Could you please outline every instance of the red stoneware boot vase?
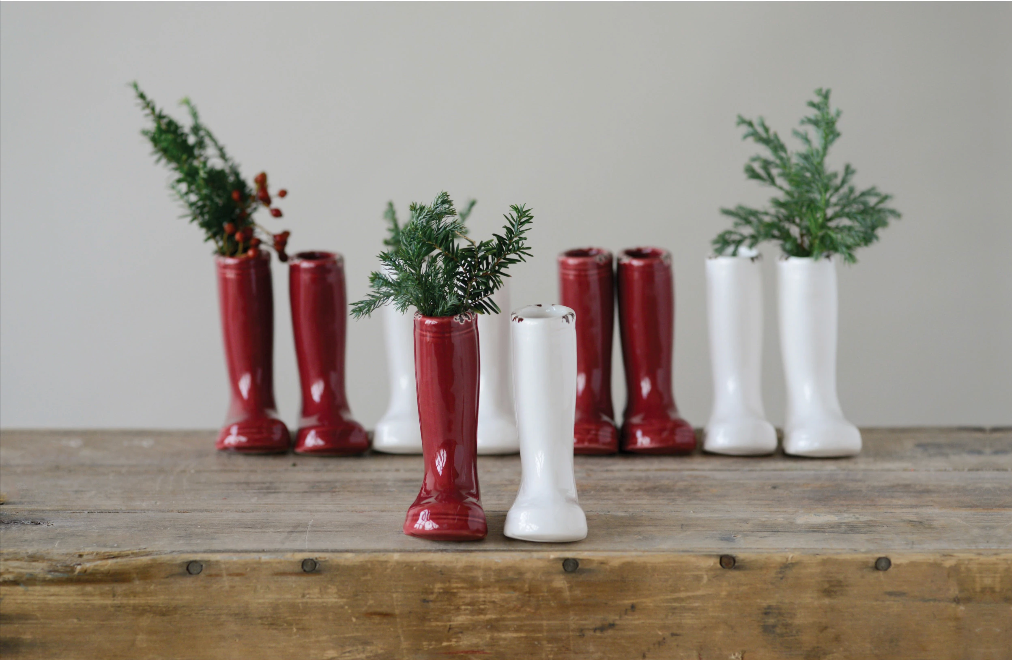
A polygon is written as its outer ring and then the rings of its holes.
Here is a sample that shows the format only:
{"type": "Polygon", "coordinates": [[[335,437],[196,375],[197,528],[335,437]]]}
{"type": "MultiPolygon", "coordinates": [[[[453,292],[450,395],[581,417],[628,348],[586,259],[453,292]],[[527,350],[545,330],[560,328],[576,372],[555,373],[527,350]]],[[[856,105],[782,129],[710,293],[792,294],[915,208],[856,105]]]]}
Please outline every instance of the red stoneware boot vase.
{"type": "Polygon", "coordinates": [[[340,255],[328,252],[303,252],[293,256],[289,268],[289,286],[293,330],[302,394],[302,409],[294,452],[301,454],[331,456],[363,453],[369,448],[368,435],[362,426],[352,419],[345,391],[345,357],[347,306],[343,259],[340,255]]]}
{"type": "Polygon", "coordinates": [[[673,395],[672,372],[674,333],[674,286],[670,252],[657,248],[644,247],[625,250],[620,254],[617,271],[620,329],[627,388],[627,401],[622,429],[622,451],[651,454],[668,454],[692,452],[696,446],[695,434],[690,424],[680,417],[673,395]]]}
{"type": "Polygon", "coordinates": [[[598,248],[581,248],[562,253],[558,259],[561,304],[574,310],[576,314],[577,368],[577,391],[574,452],[578,454],[616,454],[619,446],[619,436],[614,419],[614,412],[611,394],[611,370],[614,315],[614,288],[613,257],[609,251],[598,248]]]}
{"type": "Polygon", "coordinates": [[[260,250],[256,257],[216,257],[219,298],[225,352],[231,393],[230,403],[225,426],[221,429],[216,444],[216,449],[248,453],[270,453],[287,452],[290,446],[289,431],[277,415],[273,384],[273,302],[269,252],[260,250]]]}
{"type": "Polygon", "coordinates": [[[433,540],[467,541],[483,539],[487,533],[486,517],[481,505],[476,462],[479,383],[479,348],[476,316],[472,314],[453,317],[427,317],[416,314],[414,321],[415,365],[417,395],[424,466],[424,479],[420,492],[408,511],[403,528],[405,534],[433,540]]]}

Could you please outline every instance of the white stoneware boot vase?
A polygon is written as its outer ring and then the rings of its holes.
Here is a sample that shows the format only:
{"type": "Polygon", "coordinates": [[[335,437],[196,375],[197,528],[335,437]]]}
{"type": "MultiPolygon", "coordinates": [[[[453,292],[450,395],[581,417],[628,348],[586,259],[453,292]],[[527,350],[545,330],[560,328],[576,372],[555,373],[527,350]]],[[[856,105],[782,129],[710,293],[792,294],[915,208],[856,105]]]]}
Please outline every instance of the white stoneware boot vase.
{"type": "Polygon", "coordinates": [[[376,426],[372,447],[376,451],[401,454],[422,454],[422,445],[417,404],[414,355],[414,308],[409,309],[406,313],[398,312],[392,305],[383,307],[383,318],[390,392],[390,400],[387,410],[376,426]]]}
{"type": "Polygon", "coordinates": [[[789,257],[777,263],[779,294],[779,325],[781,349],[787,392],[786,416],[783,447],[786,454],[811,457],[840,457],[857,455],[861,449],[861,438],[859,430],[844,418],[838,399],[836,387],[836,366],[838,303],[836,269],[833,260],[789,257]]]}
{"type": "Polygon", "coordinates": [[[477,451],[478,455],[511,454],[519,452],[519,443],[513,395],[511,348],[510,343],[510,305],[509,280],[505,279],[501,288],[492,295],[492,299],[502,311],[498,314],[478,314],[480,369],[479,407],[477,434],[477,451]]]}
{"type": "Polygon", "coordinates": [[[511,316],[514,374],[514,389],[519,430],[522,473],[518,495],[507,515],[504,532],[506,536],[527,541],[556,542],[579,541],[587,536],[586,517],[578,502],[574,471],[574,433],[577,371],[575,315],[572,309],[559,305],[534,305],[515,310],[511,316]]]}
{"type": "Polygon", "coordinates": [[[714,390],[713,410],[705,429],[704,451],[739,456],[771,454],[777,445],[776,430],[766,419],[761,393],[761,368],[763,323],[761,270],[758,255],[754,252],[749,255],[713,257],[706,261],[707,296],[710,350],[714,390]]]}

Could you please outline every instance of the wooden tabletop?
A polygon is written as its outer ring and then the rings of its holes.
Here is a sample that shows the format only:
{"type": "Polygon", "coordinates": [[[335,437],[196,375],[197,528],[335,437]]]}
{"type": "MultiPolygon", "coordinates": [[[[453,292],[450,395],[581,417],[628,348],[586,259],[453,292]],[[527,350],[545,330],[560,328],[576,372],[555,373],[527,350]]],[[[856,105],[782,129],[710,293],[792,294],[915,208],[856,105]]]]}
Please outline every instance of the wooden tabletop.
{"type": "Polygon", "coordinates": [[[247,456],[215,452],[213,431],[4,431],[0,436],[0,578],[3,649],[21,657],[256,657],[298,648],[312,657],[437,657],[476,651],[494,657],[729,657],[752,650],[756,657],[990,657],[1012,646],[1012,429],[865,429],[862,455],[850,459],[736,458],[709,455],[576,457],[579,499],[587,514],[589,537],[573,544],[534,544],[504,538],[502,525],[519,483],[519,457],[479,457],[479,473],[489,538],[477,543],[429,542],[402,534],[403,515],[417,492],[422,474],[421,457],[374,454],[358,457],[247,456]],[[95,644],[69,632],[82,623],[107,625],[95,644]],[[186,637],[173,634],[175,624],[188,621],[196,627],[186,637]],[[288,602],[289,609],[273,610],[263,598],[288,602]],[[877,623],[892,615],[892,636],[877,623]],[[280,634],[287,625],[302,629],[304,634],[280,634]],[[176,621],[150,614],[160,607],[176,621]],[[924,640],[938,645],[922,655],[924,640]],[[305,609],[308,597],[322,610],[305,609]]]}

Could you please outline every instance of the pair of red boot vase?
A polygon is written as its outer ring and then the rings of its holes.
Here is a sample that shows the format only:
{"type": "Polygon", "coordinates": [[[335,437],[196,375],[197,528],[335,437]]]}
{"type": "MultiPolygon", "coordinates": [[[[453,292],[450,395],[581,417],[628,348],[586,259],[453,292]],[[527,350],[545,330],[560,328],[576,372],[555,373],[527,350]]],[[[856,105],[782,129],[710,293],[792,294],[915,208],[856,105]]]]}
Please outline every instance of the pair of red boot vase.
{"type": "Polygon", "coordinates": [[[620,451],[649,454],[675,454],[692,452],[696,446],[695,434],[690,424],[679,416],[673,393],[672,367],[674,335],[674,287],[670,252],[656,248],[631,248],[620,253],[616,272],[612,253],[600,248],[581,248],[567,251],[558,257],[561,303],[576,310],[577,352],[578,369],[575,435],[575,454],[613,454],[620,451]],[[627,387],[627,402],[621,432],[616,426],[611,394],[611,359],[616,288],[618,301],[620,332],[627,387]]]}
{"type": "MultiPolygon", "coordinates": [[[[295,445],[295,453],[317,455],[345,455],[362,453],[369,448],[368,436],[363,427],[352,419],[346,398],[344,369],[346,320],[346,299],[343,262],[339,254],[323,252],[308,252],[295,255],[289,265],[289,283],[292,318],[302,394],[302,413],[295,445]]],[[[231,395],[228,416],[216,442],[217,449],[245,453],[284,453],[291,448],[290,432],[278,417],[273,387],[273,297],[269,252],[261,251],[257,256],[237,258],[217,257],[220,308],[231,395]]]]}

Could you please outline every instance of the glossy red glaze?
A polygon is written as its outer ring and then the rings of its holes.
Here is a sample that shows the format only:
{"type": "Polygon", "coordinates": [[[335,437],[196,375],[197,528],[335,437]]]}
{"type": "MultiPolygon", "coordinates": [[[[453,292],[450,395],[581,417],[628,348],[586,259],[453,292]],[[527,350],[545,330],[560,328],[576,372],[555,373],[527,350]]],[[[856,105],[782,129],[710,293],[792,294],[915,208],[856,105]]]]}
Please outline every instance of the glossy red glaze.
{"type": "Polygon", "coordinates": [[[345,359],[347,306],[343,259],[340,255],[328,252],[303,252],[293,256],[289,266],[289,287],[293,330],[302,394],[302,409],[295,447],[295,453],[314,455],[345,455],[362,453],[369,448],[368,436],[364,428],[352,419],[345,391],[345,359]]]}
{"type": "Polygon", "coordinates": [[[466,541],[483,539],[487,533],[486,519],[480,500],[477,470],[477,425],[479,382],[479,350],[477,320],[474,315],[453,317],[426,317],[416,314],[414,328],[417,395],[424,464],[424,481],[418,496],[408,511],[403,528],[405,534],[436,540],[466,541]]]}
{"type": "Polygon", "coordinates": [[[674,286],[670,252],[661,249],[645,247],[625,250],[620,254],[617,271],[620,329],[628,395],[622,430],[622,450],[630,452],[656,454],[685,453],[695,449],[696,439],[691,425],[680,417],[673,395],[672,370],[674,335],[674,286]]]}
{"type": "Polygon", "coordinates": [[[576,454],[613,454],[618,451],[619,437],[615,422],[611,391],[611,375],[614,316],[614,288],[613,257],[609,251],[598,248],[580,248],[559,254],[558,261],[561,304],[576,311],[577,357],[577,393],[574,450],[576,454]]]}
{"type": "Polygon", "coordinates": [[[221,429],[216,444],[216,449],[250,453],[269,453],[286,452],[291,445],[289,431],[277,415],[273,384],[273,296],[269,253],[261,250],[258,256],[251,258],[216,257],[219,298],[225,352],[231,392],[230,403],[225,426],[221,429]]]}

